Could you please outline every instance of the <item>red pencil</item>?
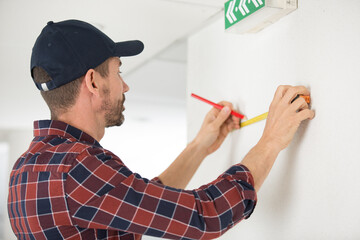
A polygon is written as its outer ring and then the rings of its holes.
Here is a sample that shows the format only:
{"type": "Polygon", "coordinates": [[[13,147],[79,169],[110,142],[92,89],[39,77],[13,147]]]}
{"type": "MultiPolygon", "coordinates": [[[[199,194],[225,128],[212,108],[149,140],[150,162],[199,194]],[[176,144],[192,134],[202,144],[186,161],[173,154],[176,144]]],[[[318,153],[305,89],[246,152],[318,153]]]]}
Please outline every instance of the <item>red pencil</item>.
{"type": "MultiPolygon", "coordinates": [[[[197,99],[209,104],[218,109],[220,110],[225,106],[222,106],[213,102],[210,101],[197,95],[193,93],[190,95],[195,98],[197,98],[197,99]]],[[[237,112],[233,111],[231,111],[231,115],[235,116],[241,119],[244,119],[245,116],[237,112]]]]}

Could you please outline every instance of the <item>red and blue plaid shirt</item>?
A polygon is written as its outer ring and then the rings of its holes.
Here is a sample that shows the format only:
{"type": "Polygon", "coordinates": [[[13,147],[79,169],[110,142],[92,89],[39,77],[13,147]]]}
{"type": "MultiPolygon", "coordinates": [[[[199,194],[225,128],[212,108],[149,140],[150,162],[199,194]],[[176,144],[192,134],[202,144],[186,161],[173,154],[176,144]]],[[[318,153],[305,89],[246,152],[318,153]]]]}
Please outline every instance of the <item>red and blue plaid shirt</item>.
{"type": "Polygon", "coordinates": [[[212,182],[194,190],[184,190],[172,188],[164,185],[157,178],[150,180],[143,178],[138,174],[131,172],[115,154],[103,148],[94,138],[78,129],[60,121],[43,120],[34,122],[34,138],[29,148],[16,162],[11,173],[8,201],[8,210],[12,228],[18,239],[140,239],[143,234],[159,237],[174,239],[208,239],[218,237],[239,221],[250,216],[256,204],[256,193],[253,187],[253,179],[248,169],[242,165],[235,165],[212,182]]]}

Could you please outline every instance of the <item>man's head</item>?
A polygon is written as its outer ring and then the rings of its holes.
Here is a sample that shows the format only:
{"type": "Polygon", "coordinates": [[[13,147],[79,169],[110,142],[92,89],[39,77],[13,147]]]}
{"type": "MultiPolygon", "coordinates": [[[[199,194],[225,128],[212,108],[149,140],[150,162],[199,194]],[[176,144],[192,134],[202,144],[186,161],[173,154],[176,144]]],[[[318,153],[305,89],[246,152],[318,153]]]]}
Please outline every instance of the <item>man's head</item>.
{"type": "MultiPolygon", "coordinates": [[[[57,119],[61,115],[67,111],[71,106],[73,106],[79,94],[81,84],[84,79],[84,75],[68,83],[54,89],[50,91],[40,91],[43,98],[47,104],[50,110],[52,119],[57,119]]],[[[34,67],[32,70],[33,81],[37,84],[41,84],[46,83],[51,81],[52,79],[46,71],[41,67],[34,67]]],[[[104,78],[108,76],[109,69],[109,59],[108,59],[93,70],[97,71],[104,78]]]]}
{"type": "MultiPolygon", "coordinates": [[[[93,70],[96,78],[100,79],[99,83],[104,83],[100,87],[100,94],[101,104],[99,108],[95,108],[100,115],[103,114],[105,118],[105,127],[120,126],[124,121],[124,117],[122,113],[125,109],[124,105],[125,97],[124,93],[128,91],[129,89],[128,85],[124,82],[120,74],[120,67],[122,63],[119,58],[113,57],[107,60],[104,65],[107,65],[108,69],[106,76],[105,75],[101,75],[100,71],[93,70]]],[[[86,89],[91,91],[91,90],[94,86],[94,79],[89,87],[90,83],[87,84],[88,88],[86,89]]],[[[90,73],[87,73],[85,77],[85,81],[91,81],[90,73]],[[89,78],[86,77],[89,76],[89,78]]]]}
{"type": "MultiPolygon", "coordinates": [[[[144,47],[142,42],[138,41],[114,42],[107,36],[95,27],[87,23],[76,20],[69,20],[56,23],[50,22],[46,25],[37,39],[33,48],[31,59],[31,74],[37,87],[41,92],[51,111],[53,119],[65,112],[74,104],[81,89],[81,84],[86,82],[87,79],[101,86],[106,88],[107,84],[112,85],[115,77],[111,75],[116,67],[116,73],[120,78],[121,85],[126,85],[124,93],[129,89],[118,74],[119,66],[120,62],[119,57],[136,55],[142,52],[144,47]],[[101,77],[107,83],[103,85],[98,82],[101,77]]],[[[121,96],[121,102],[119,98],[117,103],[112,102],[108,95],[114,90],[110,87],[106,92],[102,88],[103,110],[115,108],[113,105],[122,105],[124,99],[122,91],[121,96]]],[[[114,121],[109,110],[107,117],[110,125],[119,125],[120,120],[114,121]]]]}

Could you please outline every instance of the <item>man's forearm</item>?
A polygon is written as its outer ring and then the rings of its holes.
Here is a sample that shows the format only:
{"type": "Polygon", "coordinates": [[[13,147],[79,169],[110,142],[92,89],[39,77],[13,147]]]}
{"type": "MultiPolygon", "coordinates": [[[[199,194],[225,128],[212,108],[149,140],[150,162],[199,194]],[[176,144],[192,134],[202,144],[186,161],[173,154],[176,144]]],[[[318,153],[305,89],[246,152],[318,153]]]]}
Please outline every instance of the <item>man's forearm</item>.
{"type": "MultiPolygon", "coordinates": [[[[208,155],[206,150],[201,147],[193,141],[191,142],[175,160],[159,177],[163,184],[171,187],[184,189],[187,185],[206,156],[208,155]]],[[[250,171],[253,176],[255,184],[254,189],[258,191],[268,175],[281,149],[272,144],[263,137],[249,152],[242,161],[241,164],[245,165],[250,171]]]]}
{"type": "Polygon", "coordinates": [[[199,132],[195,138],[184,150],[178,157],[159,177],[163,184],[173,187],[182,189],[186,187],[189,182],[205,157],[218,149],[225,139],[229,132],[235,129],[239,129],[240,120],[238,118],[230,116],[232,104],[224,101],[219,103],[225,107],[221,110],[214,108],[209,111],[204,120],[199,132]]]}
{"type": "Polygon", "coordinates": [[[203,160],[207,155],[207,150],[201,147],[194,141],[190,143],[183,151],[175,160],[159,177],[163,184],[171,187],[183,189],[185,188],[200,165],[203,160]]]}
{"type": "Polygon", "coordinates": [[[280,148],[272,144],[267,140],[262,138],[249,152],[242,161],[241,164],[245,165],[250,171],[254,179],[255,186],[254,187],[257,193],[260,188],[268,175],[278,155],[281,150],[280,148]]]}

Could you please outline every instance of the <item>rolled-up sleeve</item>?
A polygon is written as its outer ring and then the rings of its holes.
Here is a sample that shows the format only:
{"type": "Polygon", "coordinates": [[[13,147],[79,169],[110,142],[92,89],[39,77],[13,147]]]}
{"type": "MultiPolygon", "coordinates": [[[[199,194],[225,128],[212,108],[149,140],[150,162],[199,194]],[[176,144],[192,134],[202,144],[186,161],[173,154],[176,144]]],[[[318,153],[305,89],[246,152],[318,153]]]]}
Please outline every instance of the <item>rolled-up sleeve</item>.
{"type": "Polygon", "coordinates": [[[251,173],[245,166],[239,164],[233,166],[211,183],[204,185],[197,189],[191,190],[176,189],[163,185],[157,178],[150,180],[130,171],[117,156],[106,150],[94,148],[90,148],[80,154],[67,176],[65,188],[68,206],[73,222],[81,228],[110,229],[144,235],[174,239],[212,239],[220,236],[235,224],[245,218],[249,217],[253,211],[256,204],[257,198],[251,173]]]}

